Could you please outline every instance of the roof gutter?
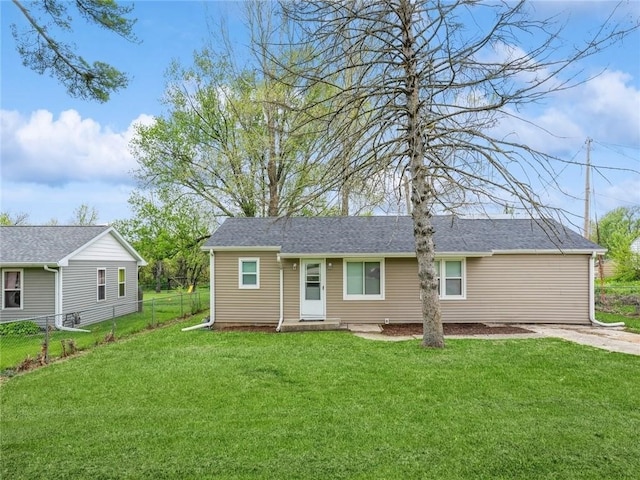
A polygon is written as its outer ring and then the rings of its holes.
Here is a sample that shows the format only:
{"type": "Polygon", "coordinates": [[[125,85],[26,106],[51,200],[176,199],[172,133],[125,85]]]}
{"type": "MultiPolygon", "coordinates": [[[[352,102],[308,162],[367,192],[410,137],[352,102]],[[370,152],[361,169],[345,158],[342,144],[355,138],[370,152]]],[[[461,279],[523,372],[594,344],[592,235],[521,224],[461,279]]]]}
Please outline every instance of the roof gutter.
{"type": "Polygon", "coordinates": [[[284,320],[283,303],[284,300],[283,295],[283,268],[282,259],[279,253],[277,256],[277,261],[279,265],[279,321],[275,332],[280,332],[284,320]]]}
{"type": "Polygon", "coordinates": [[[601,322],[595,319],[595,279],[594,281],[595,274],[594,265],[596,257],[596,252],[594,251],[591,256],[589,263],[589,319],[592,324],[599,327],[605,327],[609,328],[614,327],[625,327],[625,322],[607,323],[601,322]]]}
{"type": "Polygon", "coordinates": [[[53,269],[46,265],[43,266],[45,271],[54,273],[54,299],[55,304],[54,311],[54,324],[56,329],[63,331],[77,332],[90,333],[90,330],[67,327],[62,324],[62,312],[61,301],[59,275],[59,270],[53,269]]]}

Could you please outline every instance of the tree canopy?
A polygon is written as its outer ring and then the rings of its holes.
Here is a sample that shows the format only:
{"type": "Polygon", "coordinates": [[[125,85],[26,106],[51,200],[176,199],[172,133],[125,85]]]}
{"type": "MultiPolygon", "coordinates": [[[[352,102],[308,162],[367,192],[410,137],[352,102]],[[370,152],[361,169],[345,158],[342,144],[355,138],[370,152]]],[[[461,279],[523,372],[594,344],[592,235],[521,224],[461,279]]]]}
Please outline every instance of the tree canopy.
{"type": "Polygon", "coordinates": [[[630,207],[619,207],[608,212],[600,219],[596,223],[592,230],[591,239],[608,249],[607,255],[616,262],[615,273],[616,278],[623,281],[640,280],[640,253],[632,250],[633,242],[640,239],[640,205],[630,207]]]}
{"type": "Polygon", "coordinates": [[[129,80],[127,75],[109,64],[101,61],[91,63],[84,58],[75,44],[63,41],[64,35],[73,32],[73,25],[80,19],[112,32],[125,39],[133,42],[137,41],[133,31],[136,20],[127,17],[133,11],[133,5],[122,5],[114,0],[77,0],[70,2],[59,0],[44,0],[29,2],[18,0],[12,0],[24,17],[25,23],[20,27],[15,24],[11,25],[12,33],[16,42],[16,46],[25,66],[40,74],[47,73],[56,78],[66,89],[70,96],[102,102],[108,101],[111,94],[127,86],[129,80]],[[75,7],[73,14],[69,12],[71,6],[75,7]]]}

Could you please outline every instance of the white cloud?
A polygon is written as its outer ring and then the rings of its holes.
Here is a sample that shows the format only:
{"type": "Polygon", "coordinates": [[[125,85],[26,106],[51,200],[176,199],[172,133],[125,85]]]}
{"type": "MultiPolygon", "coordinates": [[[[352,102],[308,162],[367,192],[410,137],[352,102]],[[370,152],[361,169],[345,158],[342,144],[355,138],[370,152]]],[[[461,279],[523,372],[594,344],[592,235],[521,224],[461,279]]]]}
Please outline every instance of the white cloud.
{"type": "Polygon", "coordinates": [[[136,168],[136,163],[129,151],[128,144],[134,132],[134,123],[148,123],[153,120],[148,116],[142,115],[135,119],[124,132],[114,132],[91,119],[84,119],[74,110],[63,111],[56,119],[50,111],[42,110],[35,111],[27,118],[14,111],[0,110],[1,138],[2,173],[3,181],[24,182],[48,185],[64,185],[71,182],[98,180],[107,183],[132,183],[131,171],[136,168]]]}
{"type": "Polygon", "coordinates": [[[135,124],[150,124],[154,119],[147,115],[139,115],[123,132],[116,132],[102,126],[92,119],[84,119],[74,110],[63,111],[56,119],[50,111],[38,110],[27,117],[15,111],[0,110],[1,144],[1,173],[0,211],[16,214],[27,213],[31,224],[43,224],[55,219],[61,224],[69,223],[74,217],[74,210],[84,204],[97,210],[100,223],[109,223],[114,220],[128,218],[130,214],[128,199],[134,184],[131,172],[137,165],[129,150],[128,144],[135,132],[135,124]]]}

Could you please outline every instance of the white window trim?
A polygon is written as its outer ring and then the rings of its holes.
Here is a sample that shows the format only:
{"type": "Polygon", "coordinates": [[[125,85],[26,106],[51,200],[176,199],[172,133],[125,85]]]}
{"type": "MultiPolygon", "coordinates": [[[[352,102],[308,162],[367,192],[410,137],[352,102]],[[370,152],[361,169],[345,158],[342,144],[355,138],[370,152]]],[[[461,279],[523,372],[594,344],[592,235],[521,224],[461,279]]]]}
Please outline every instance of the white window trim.
{"type": "Polygon", "coordinates": [[[352,301],[372,300],[373,301],[385,300],[385,258],[344,258],[342,264],[343,262],[343,300],[352,301]],[[376,295],[366,294],[353,295],[347,293],[347,263],[351,263],[380,262],[380,294],[376,295]]]}
{"type": "Polygon", "coordinates": [[[125,298],[126,296],[126,282],[127,284],[126,277],[126,267],[119,267],[118,270],[118,298],[125,298]],[[120,272],[123,271],[124,273],[124,281],[120,283],[120,272]],[[124,294],[120,296],[120,286],[124,284],[124,294]]]}
{"type": "Polygon", "coordinates": [[[96,298],[97,302],[105,302],[107,298],[107,271],[106,267],[100,267],[96,269],[96,298]],[[98,277],[99,279],[98,272],[102,270],[103,272],[104,270],[104,298],[100,300],[99,293],[101,284],[98,283],[98,277]]]}
{"type": "Polygon", "coordinates": [[[2,297],[1,301],[3,310],[24,310],[24,269],[9,268],[7,269],[2,269],[1,273],[2,277],[1,281],[2,283],[2,297]],[[14,272],[18,272],[20,279],[20,285],[19,289],[20,295],[20,307],[5,307],[5,273],[14,272]]]}
{"type": "Polygon", "coordinates": [[[240,257],[238,260],[238,289],[260,289],[260,259],[257,257],[240,257]],[[243,272],[242,267],[244,262],[256,262],[256,285],[245,285],[243,282],[243,272]]]}
{"type": "MultiPolygon", "coordinates": [[[[440,290],[439,299],[444,300],[466,300],[466,258],[462,257],[460,258],[436,258],[435,261],[440,261],[440,271],[436,272],[438,277],[440,280],[440,290]],[[446,295],[446,261],[461,261],[461,295],[446,295]]],[[[459,277],[450,277],[454,279],[459,277]]]]}

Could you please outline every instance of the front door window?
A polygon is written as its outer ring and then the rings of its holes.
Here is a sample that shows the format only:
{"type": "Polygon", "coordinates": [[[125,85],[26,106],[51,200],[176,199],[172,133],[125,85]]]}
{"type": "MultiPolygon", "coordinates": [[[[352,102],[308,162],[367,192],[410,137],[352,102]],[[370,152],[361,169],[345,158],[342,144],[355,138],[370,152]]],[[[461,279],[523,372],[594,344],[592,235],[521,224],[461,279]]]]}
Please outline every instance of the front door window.
{"type": "Polygon", "coordinates": [[[306,270],[305,275],[306,275],[305,286],[305,300],[321,300],[321,293],[320,270],[321,266],[320,263],[305,263],[306,270]]]}

